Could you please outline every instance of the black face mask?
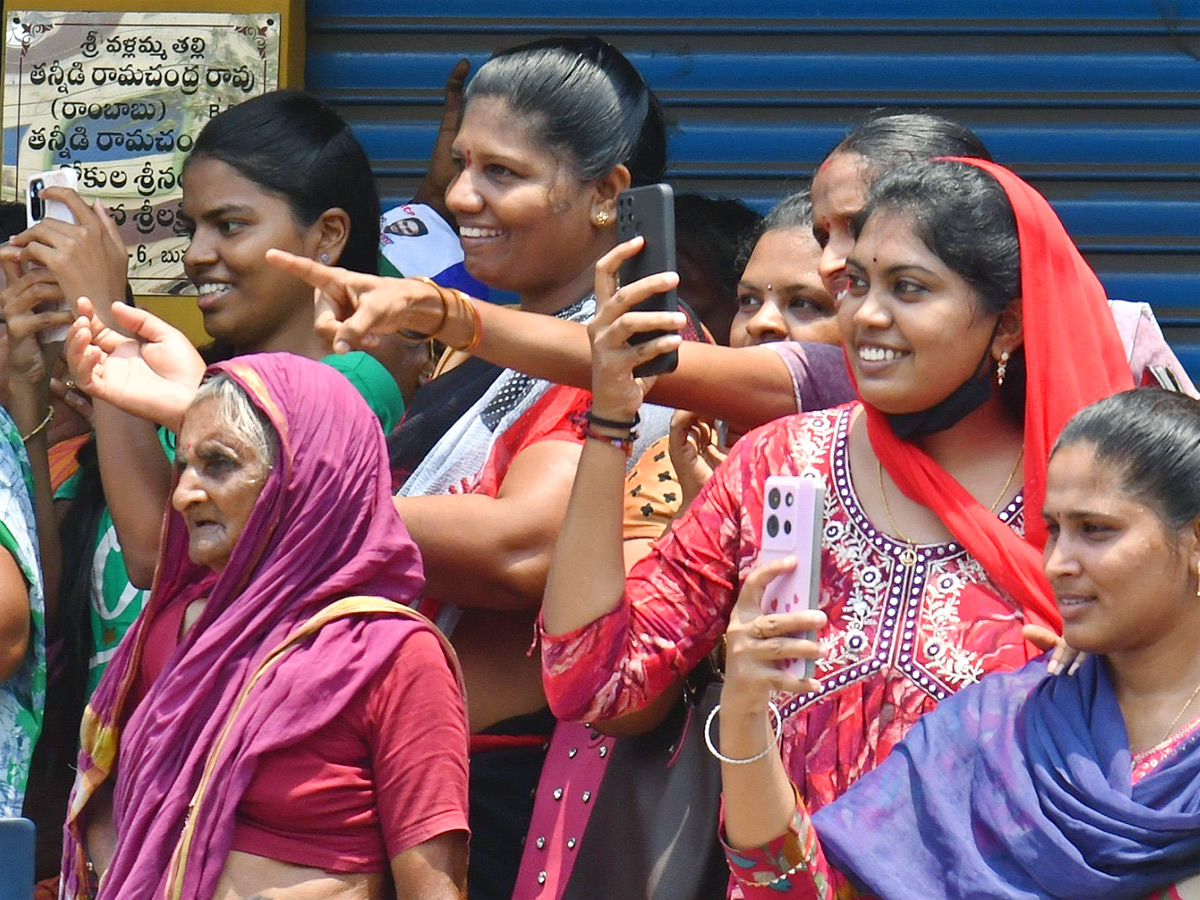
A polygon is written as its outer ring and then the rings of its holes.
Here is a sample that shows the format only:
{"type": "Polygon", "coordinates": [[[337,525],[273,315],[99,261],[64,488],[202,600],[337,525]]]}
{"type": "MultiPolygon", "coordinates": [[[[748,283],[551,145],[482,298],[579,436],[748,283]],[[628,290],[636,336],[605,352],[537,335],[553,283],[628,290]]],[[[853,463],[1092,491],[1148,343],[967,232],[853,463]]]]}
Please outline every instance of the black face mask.
{"type": "Polygon", "coordinates": [[[894,433],[899,439],[908,440],[940,432],[951,427],[984,404],[992,394],[991,339],[987,348],[974,374],[946,398],[928,409],[912,413],[885,415],[894,433]]]}

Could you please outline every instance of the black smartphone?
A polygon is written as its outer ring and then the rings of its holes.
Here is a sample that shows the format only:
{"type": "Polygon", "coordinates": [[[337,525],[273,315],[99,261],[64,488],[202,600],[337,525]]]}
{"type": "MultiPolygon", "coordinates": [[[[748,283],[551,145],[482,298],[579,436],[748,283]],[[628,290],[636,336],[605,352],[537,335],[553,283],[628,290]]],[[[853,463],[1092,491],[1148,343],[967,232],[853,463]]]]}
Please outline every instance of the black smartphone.
{"type": "MultiPolygon", "coordinates": [[[[676,271],[676,257],[673,191],[669,185],[659,183],[631,189],[617,196],[617,219],[618,241],[624,242],[640,234],[645,240],[642,250],[621,266],[619,273],[620,284],[628,284],[659,272],[676,271]]],[[[678,351],[672,351],[645,362],[633,370],[638,377],[662,374],[674,370],[678,363],[678,351]]],[[[678,307],[677,291],[673,289],[650,297],[633,308],[639,311],[676,311],[678,307]]],[[[655,330],[637,334],[630,338],[630,343],[643,343],[671,332],[655,330]]]]}

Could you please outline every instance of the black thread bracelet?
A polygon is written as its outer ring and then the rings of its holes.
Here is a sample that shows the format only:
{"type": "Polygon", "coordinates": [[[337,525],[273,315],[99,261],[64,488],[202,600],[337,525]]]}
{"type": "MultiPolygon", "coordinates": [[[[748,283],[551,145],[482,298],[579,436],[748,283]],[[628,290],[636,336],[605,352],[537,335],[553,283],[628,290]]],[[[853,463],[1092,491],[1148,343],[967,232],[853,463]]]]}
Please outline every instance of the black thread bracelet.
{"type": "Polygon", "coordinates": [[[640,422],[640,413],[635,413],[634,419],[627,421],[615,420],[602,417],[595,414],[591,408],[586,413],[586,420],[592,425],[617,430],[632,431],[640,422]]]}

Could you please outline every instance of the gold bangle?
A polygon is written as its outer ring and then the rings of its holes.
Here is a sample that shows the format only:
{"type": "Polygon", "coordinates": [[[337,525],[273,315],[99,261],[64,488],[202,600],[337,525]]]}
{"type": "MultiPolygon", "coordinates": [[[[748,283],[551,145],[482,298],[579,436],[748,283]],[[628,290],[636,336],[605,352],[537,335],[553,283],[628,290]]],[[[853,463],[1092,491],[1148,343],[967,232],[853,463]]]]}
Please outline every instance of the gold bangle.
{"type": "Polygon", "coordinates": [[[447,321],[449,310],[449,304],[446,297],[446,290],[431,279],[423,276],[415,278],[431,287],[437,292],[438,298],[441,304],[441,316],[436,326],[428,331],[425,338],[431,338],[437,335],[444,327],[447,321]]]}
{"type": "Polygon", "coordinates": [[[478,347],[482,336],[482,322],[475,301],[468,295],[461,291],[455,291],[455,297],[461,305],[465,306],[472,320],[472,336],[465,346],[454,348],[470,354],[478,347]]]}
{"type": "Polygon", "coordinates": [[[53,419],[54,415],[54,409],[52,405],[48,407],[46,415],[41,422],[28,433],[21,438],[22,442],[26,443],[46,429],[53,419]]]}
{"type": "MultiPolygon", "coordinates": [[[[445,343],[454,349],[470,354],[478,347],[482,336],[482,322],[474,300],[464,292],[443,287],[427,277],[418,277],[417,280],[424,282],[435,289],[442,304],[442,315],[436,327],[424,337],[436,338],[448,323],[450,305],[448,295],[461,307],[471,320],[471,336],[467,343],[461,346],[445,343]]],[[[406,336],[416,339],[416,332],[407,332],[406,336]]]]}

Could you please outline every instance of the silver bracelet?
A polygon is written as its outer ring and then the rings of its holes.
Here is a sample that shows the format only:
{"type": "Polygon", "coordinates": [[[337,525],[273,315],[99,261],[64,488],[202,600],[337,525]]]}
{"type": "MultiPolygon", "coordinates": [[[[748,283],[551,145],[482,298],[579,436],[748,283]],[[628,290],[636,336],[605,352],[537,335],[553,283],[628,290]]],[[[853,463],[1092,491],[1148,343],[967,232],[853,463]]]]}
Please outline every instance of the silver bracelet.
{"type": "Polygon", "coordinates": [[[742,765],[756,762],[767,756],[772,749],[780,745],[782,737],[782,723],[780,710],[773,701],[768,701],[767,705],[773,718],[774,741],[759,753],[751,757],[739,759],[726,756],[719,751],[712,740],[711,731],[711,726],[720,709],[720,704],[716,705],[707,717],[704,731],[704,735],[707,748],[713,757],[724,763],[732,765],[742,765]]]}

